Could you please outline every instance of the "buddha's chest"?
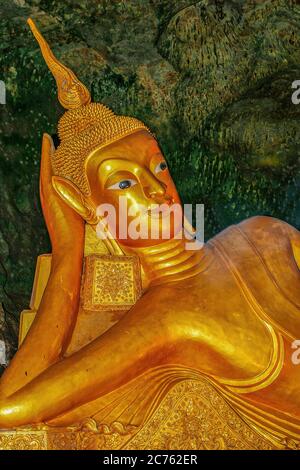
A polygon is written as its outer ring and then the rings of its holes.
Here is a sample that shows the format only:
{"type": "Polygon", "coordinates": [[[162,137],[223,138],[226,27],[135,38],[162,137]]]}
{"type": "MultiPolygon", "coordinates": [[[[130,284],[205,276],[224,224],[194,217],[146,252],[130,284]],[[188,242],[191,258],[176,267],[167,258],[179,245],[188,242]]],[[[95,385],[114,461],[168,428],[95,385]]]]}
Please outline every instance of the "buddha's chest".
{"type": "Polygon", "coordinates": [[[164,321],[175,331],[174,336],[179,338],[179,346],[174,359],[175,362],[181,362],[214,376],[230,380],[237,378],[242,379],[251,379],[267,372],[279,359],[281,346],[278,329],[269,322],[261,306],[256,301],[252,292],[242,288],[229,271],[225,268],[224,270],[216,259],[207,271],[200,274],[193,279],[186,280],[174,286],[162,287],[161,291],[156,290],[155,296],[157,300],[152,299],[158,314],[164,316],[164,321]]]}
{"type": "Polygon", "coordinates": [[[160,292],[156,291],[156,307],[168,315],[168,322],[174,322],[176,330],[182,332],[184,347],[193,364],[211,374],[231,380],[235,377],[254,380],[259,376],[269,379],[277,374],[283,364],[284,351],[283,346],[283,337],[288,341],[293,338],[293,331],[299,331],[300,311],[294,300],[285,295],[284,288],[289,281],[292,286],[298,282],[298,289],[300,293],[300,276],[297,278],[293,270],[293,259],[286,257],[283,274],[278,270],[279,261],[273,256],[272,263],[266,264],[261,253],[255,251],[251,245],[235,236],[235,241],[240,246],[235,246],[232,239],[230,245],[221,239],[215,240],[206,248],[209,261],[197,276],[166,287],[162,287],[160,292]],[[287,328],[290,322],[292,328],[287,328]]]}

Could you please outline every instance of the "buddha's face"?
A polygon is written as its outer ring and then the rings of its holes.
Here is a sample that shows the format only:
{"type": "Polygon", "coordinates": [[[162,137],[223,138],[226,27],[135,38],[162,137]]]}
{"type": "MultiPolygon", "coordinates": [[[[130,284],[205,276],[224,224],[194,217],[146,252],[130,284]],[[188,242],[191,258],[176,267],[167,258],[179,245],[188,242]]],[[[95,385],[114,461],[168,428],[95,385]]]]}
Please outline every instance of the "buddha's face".
{"type": "Polygon", "coordinates": [[[182,229],[182,219],[176,210],[180,205],[180,200],[174,183],[170,175],[167,164],[156,140],[147,131],[139,131],[93,153],[87,163],[86,169],[91,191],[91,197],[93,205],[99,208],[103,207],[107,208],[108,204],[115,208],[116,220],[110,220],[116,227],[109,227],[119,241],[126,246],[148,246],[159,243],[167,238],[172,238],[182,229]],[[137,232],[143,232],[142,236],[137,238],[130,229],[138,223],[137,232]],[[122,225],[123,235],[120,236],[120,225],[122,225]],[[126,226],[126,235],[124,239],[124,222],[126,226]]]}

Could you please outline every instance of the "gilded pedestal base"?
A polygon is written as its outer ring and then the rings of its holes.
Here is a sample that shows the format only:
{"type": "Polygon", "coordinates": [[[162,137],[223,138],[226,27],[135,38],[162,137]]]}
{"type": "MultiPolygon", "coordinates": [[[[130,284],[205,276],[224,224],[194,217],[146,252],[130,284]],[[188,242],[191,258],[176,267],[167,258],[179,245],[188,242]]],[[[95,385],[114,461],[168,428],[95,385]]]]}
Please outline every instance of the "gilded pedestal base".
{"type": "Polygon", "coordinates": [[[189,449],[193,450],[212,449],[256,449],[265,450],[285,447],[276,445],[250,428],[215,389],[205,381],[198,381],[188,380],[177,384],[168,392],[155,411],[142,426],[138,427],[127,425],[117,422],[106,424],[100,424],[92,419],[87,420],[78,427],[59,428],[45,427],[20,428],[15,430],[0,430],[0,449],[57,450],[100,450],[129,449],[133,450],[150,449],[170,450],[189,449]]]}

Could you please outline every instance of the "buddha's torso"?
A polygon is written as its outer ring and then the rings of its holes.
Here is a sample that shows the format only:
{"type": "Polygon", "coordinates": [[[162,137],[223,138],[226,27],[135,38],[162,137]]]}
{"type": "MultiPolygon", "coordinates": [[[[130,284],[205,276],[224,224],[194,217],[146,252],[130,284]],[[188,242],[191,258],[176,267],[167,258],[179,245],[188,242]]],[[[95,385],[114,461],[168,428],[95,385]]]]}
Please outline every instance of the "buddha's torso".
{"type": "MultiPolygon", "coordinates": [[[[198,365],[203,371],[229,380],[254,379],[273,367],[279,359],[283,345],[279,335],[293,342],[300,334],[300,275],[293,248],[300,236],[296,230],[284,223],[275,219],[260,217],[251,219],[239,225],[230,227],[208,242],[202,250],[197,267],[197,274],[178,281],[170,282],[152,287],[133,308],[140,309],[146,314],[147,310],[156,306],[156,314],[162,322],[174,326],[176,337],[176,331],[180,332],[180,341],[188,341],[201,349],[201,358],[198,365]],[[211,350],[219,358],[210,362],[211,350]],[[205,361],[206,350],[208,355],[205,361]]],[[[197,361],[197,357],[193,356],[191,367],[197,361]]]]}
{"type": "Polygon", "coordinates": [[[295,257],[299,240],[299,233],[285,223],[269,218],[253,218],[237,226],[230,227],[207,243],[200,253],[196,273],[190,277],[182,275],[182,279],[158,283],[148,289],[126,315],[150,317],[150,323],[163,351],[158,367],[135,379],[119,389],[62,417],[56,424],[67,424],[97,412],[99,417],[111,401],[127,402],[130,391],[143,398],[145,406],[141,407],[139,400],[130,412],[124,412],[127,420],[140,424],[160,395],[166,383],[191,378],[203,377],[211,382],[239,409],[240,413],[250,419],[248,404],[253,405],[256,413],[271,407],[273,417],[284,420],[290,415],[293,434],[299,425],[300,407],[299,391],[300,369],[291,363],[291,343],[300,333],[300,273],[295,257]],[[164,338],[169,338],[170,346],[163,343],[164,338]]]}

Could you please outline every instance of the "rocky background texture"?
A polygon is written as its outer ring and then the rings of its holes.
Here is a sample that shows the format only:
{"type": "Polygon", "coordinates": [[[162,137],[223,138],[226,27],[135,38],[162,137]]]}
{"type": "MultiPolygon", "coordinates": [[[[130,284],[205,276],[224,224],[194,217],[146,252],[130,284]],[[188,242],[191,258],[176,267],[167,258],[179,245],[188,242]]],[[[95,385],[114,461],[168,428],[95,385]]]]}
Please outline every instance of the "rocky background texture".
{"type": "Polygon", "coordinates": [[[300,228],[300,164],[300,105],[291,104],[292,82],[300,78],[300,7],[297,1],[281,0],[124,0],[0,0],[0,79],[6,83],[7,103],[0,106],[0,180],[1,194],[0,219],[0,338],[6,342],[8,357],[12,355],[17,345],[18,320],[20,311],[28,306],[37,255],[50,251],[49,242],[40,209],[38,187],[41,135],[44,131],[55,135],[57,122],[63,111],[57,101],[55,83],[26,24],[26,17],[31,16],[36,22],[57,56],[73,70],[92,92],[93,100],[105,103],[118,113],[133,115],[143,120],[154,130],[168,159],[172,173],[184,203],[205,203],[205,234],[207,239],[227,226],[255,214],[271,215],[283,219],[300,228]]]}

